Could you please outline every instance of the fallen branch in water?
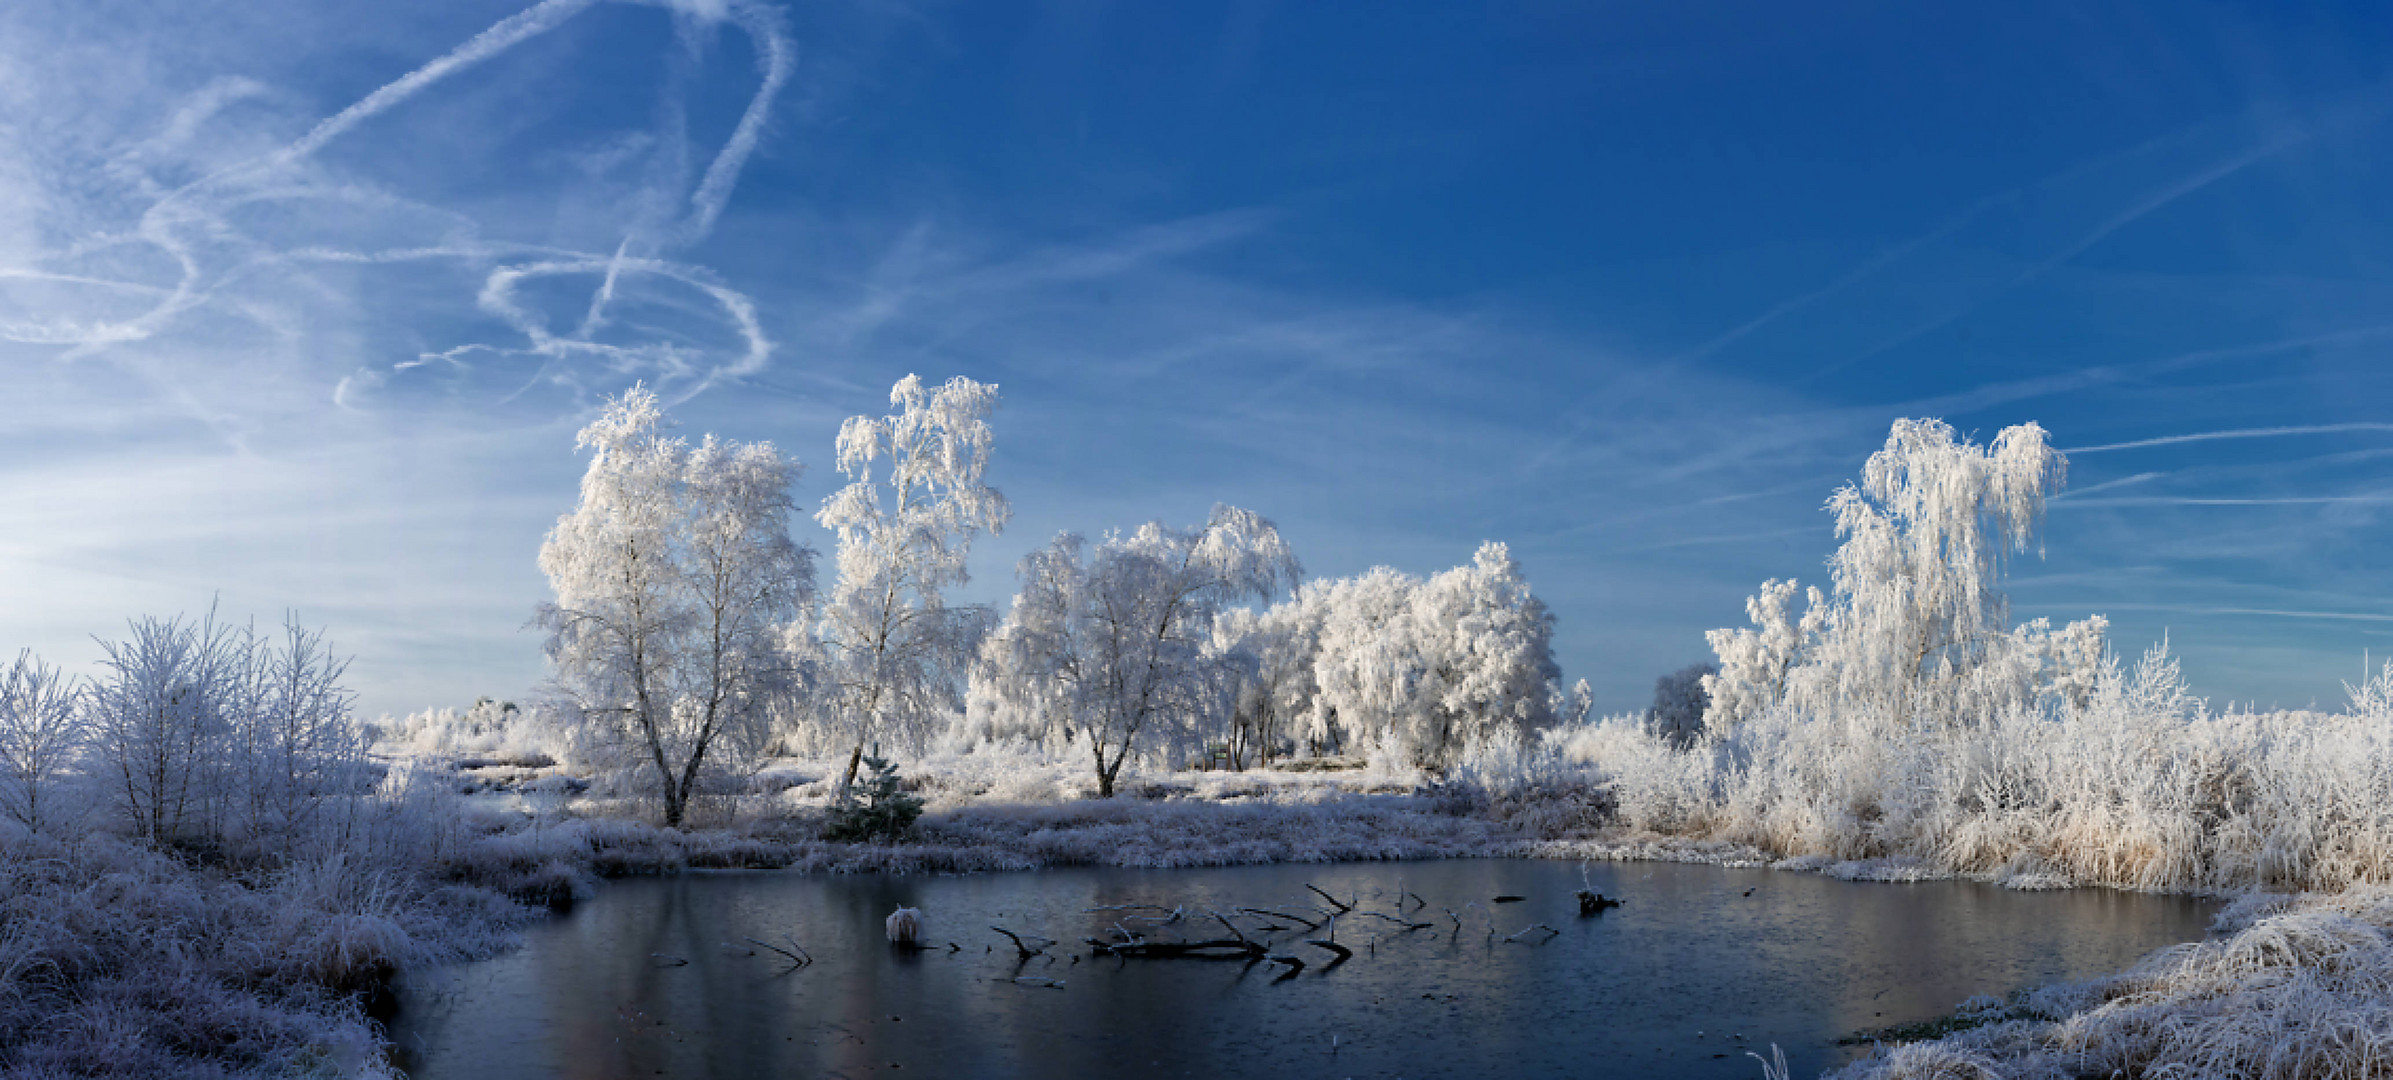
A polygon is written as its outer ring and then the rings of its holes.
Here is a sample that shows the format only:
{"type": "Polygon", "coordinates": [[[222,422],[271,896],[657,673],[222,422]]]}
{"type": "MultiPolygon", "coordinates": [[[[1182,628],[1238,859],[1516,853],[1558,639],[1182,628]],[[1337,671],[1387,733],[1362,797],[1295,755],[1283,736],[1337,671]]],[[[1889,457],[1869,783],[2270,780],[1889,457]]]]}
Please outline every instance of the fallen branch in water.
{"type": "Polygon", "coordinates": [[[686,966],[691,962],[685,958],[661,953],[650,953],[651,960],[657,962],[652,966],[661,967],[675,967],[686,966]]]}
{"type": "Polygon", "coordinates": [[[1339,901],[1333,896],[1313,885],[1308,883],[1305,888],[1320,896],[1336,909],[1339,914],[1343,914],[1353,909],[1354,904],[1339,901]]]}
{"type": "Polygon", "coordinates": [[[1518,942],[1524,937],[1534,931],[1542,930],[1550,936],[1546,940],[1551,940],[1551,937],[1559,936],[1559,932],[1547,925],[1541,923],[1532,925],[1504,939],[1508,943],[1518,942]]]}
{"type": "Polygon", "coordinates": [[[1383,913],[1366,911],[1353,913],[1358,917],[1374,917],[1395,923],[1408,931],[1431,928],[1433,924],[1426,922],[1413,922],[1383,913]]]}
{"type": "Polygon", "coordinates": [[[1045,947],[1055,944],[1054,940],[1041,938],[1033,935],[1033,939],[1044,943],[1036,948],[1029,947],[1020,935],[1001,927],[991,926],[992,930],[1011,939],[1015,945],[1020,958],[1025,959],[1042,954],[1045,947]]]}
{"type": "Polygon", "coordinates": [[[795,942],[794,938],[789,939],[790,948],[785,949],[751,937],[745,937],[744,940],[785,957],[796,968],[808,967],[812,962],[811,957],[795,942]]]}
{"type": "Polygon", "coordinates": [[[1308,930],[1317,930],[1322,925],[1319,920],[1311,919],[1285,912],[1247,907],[1237,909],[1240,913],[1285,919],[1304,924],[1308,930]]]}
{"type": "Polygon", "coordinates": [[[1336,955],[1336,959],[1325,966],[1332,967],[1351,959],[1352,954],[1351,949],[1337,943],[1333,940],[1315,939],[1308,939],[1306,943],[1330,951],[1336,955]]]}

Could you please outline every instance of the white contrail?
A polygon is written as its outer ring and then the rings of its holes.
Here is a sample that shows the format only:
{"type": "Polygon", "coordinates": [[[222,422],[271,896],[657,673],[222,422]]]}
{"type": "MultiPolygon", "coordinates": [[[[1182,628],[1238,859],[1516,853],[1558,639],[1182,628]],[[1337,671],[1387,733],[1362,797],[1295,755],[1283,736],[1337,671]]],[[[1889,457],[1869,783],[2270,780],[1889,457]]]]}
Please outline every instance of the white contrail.
{"type": "Polygon", "coordinates": [[[2063,449],[2065,454],[2085,454],[2219,440],[2357,432],[2393,432],[2393,422],[2348,422],[2333,424],[2234,429],[2166,436],[2115,443],[2063,449]]]}
{"type": "Polygon", "coordinates": [[[2366,612],[2312,611],[2304,610],[2139,603],[2114,603],[2101,606],[2115,610],[2146,610],[2200,615],[2249,616],[2375,622],[2393,622],[2393,614],[2366,612]]]}
{"type": "MultiPolygon", "coordinates": [[[[222,169],[160,195],[143,211],[137,236],[176,262],[180,277],[151,309],[126,320],[92,326],[0,327],[0,336],[40,337],[78,346],[64,358],[73,359],[108,343],[146,336],[177,316],[210,301],[215,274],[197,244],[256,246],[225,225],[225,204],[277,197],[268,179],[315,154],[368,120],[396,108],[438,82],[496,57],[561,25],[606,0],[541,0],[317,123],[306,134],[271,153],[222,169]]],[[[701,389],[719,377],[751,374],[765,367],[772,350],[748,297],[715,283],[696,269],[655,260],[628,259],[634,239],[628,234],[611,261],[575,252],[556,252],[564,258],[498,270],[485,282],[482,305],[526,333],[533,353],[555,357],[567,351],[623,356],[645,354],[677,366],[682,356],[611,346],[574,347],[542,327],[508,297],[514,280],[527,276],[604,270],[603,279],[578,335],[585,338],[601,326],[623,269],[672,277],[708,293],[735,324],[747,347],[740,355],[706,374],[701,389]]],[[[749,2],[695,3],[686,0],[630,0],[708,23],[733,22],[753,40],[761,82],[730,137],[717,153],[690,198],[690,216],[671,236],[683,245],[704,238],[717,223],[745,163],[757,147],[773,101],[793,77],[795,49],[774,8],[749,2]]],[[[429,245],[420,248],[354,256],[319,248],[295,252],[249,251],[243,265],[292,259],[379,261],[448,256],[487,261],[502,256],[494,247],[429,245]]],[[[229,98],[257,92],[252,83],[219,86],[183,110],[167,134],[178,137],[229,98]]],[[[319,186],[298,184],[295,194],[322,196],[319,186]]]]}
{"type": "Polygon", "coordinates": [[[756,46],[762,81],[729,139],[710,164],[691,200],[694,215],[683,231],[685,241],[701,238],[710,232],[728,200],[742,168],[756,146],[769,113],[770,104],[789,80],[795,66],[794,46],[778,24],[777,13],[751,4],[736,4],[731,11],[756,46]]]}
{"type": "Polygon", "coordinates": [[[2210,497],[2137,496],[2091,499],[2055,500],[2054,505],[2070,507],[2193,506],[2237,507],[2242,506],[2286,506],[2393,503],[2393,492],[2368,494],[2329,496],[2260,497],[2256,498],[2210,497]]]}
{"type": "Polygon", "coordinates": [[[367,119],[384,111],[450,75],[497,56],[521,42],[543,34],[595,5],[599,0],[543,0],[539,4],[500,21],[448,53],[382,87],[320,123],[307,134],[266,159],[266,164],[278,167],[307,156],[367,119]]]}
{"type": "Polygon", "coordinates": [[[2070,501],[2077,501],[2084,496],[2098,492],[2141,483],[2167,475],[2160,472],[2146,472],[2116,479],[2073,491],[2065,492],[2054,497],[2053,502],[2070,501]]]}

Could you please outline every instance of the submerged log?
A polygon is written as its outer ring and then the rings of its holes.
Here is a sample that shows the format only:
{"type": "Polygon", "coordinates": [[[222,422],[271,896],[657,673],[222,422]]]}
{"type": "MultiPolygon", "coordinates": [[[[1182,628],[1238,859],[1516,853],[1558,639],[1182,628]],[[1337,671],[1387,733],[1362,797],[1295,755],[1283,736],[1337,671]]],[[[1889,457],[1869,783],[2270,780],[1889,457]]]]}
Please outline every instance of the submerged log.
{"type": "Polygon", "coordinates": [[[1606,897],[1599,892],[1580,890],[1575,894],[1579,905],[1579,912],[1581,916],[1597,915],[1608,909],[1620,906],[1624,902],[1618,899],[1606,897]]]}

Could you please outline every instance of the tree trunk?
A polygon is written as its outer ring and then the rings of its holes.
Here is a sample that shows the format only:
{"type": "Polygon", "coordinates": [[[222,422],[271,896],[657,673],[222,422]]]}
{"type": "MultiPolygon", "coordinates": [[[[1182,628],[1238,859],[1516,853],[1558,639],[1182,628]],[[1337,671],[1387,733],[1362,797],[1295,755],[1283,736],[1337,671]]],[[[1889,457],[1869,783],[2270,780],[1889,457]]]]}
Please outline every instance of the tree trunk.
{"type": "Polygon", "coordinates": [[[844,799],[851,790],[859,769],[864,750],[864,744],[860,742],[851,750],[851,756],[837,790],[838,797],[844,799]]]}

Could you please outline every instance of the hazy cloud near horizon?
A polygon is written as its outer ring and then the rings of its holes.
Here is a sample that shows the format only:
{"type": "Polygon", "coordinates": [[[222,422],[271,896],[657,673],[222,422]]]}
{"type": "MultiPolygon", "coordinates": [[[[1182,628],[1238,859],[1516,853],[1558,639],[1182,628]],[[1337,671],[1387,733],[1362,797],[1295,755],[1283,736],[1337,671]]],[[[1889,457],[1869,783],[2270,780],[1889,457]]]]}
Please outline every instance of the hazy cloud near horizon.
{"type": "Polygon", "coordinates": [[[2167,635],[2199,692],[2268,704],[2330,703],[2393,629],[2393,577],[2381,556],[2393,435],[2390,293],[2383,29],[2278,23],[2267,12],[2119,6],[2048,42],[1952,20],[1752,7],[1736,32],[1659,13],[1619,22],[1529,9],[1467,20],[1403,8],[1371,27],[1262,6],[1233,17],[1089,6],[677,3],[179,4],[38,0],[0,13],[0,356],[16,406],[0,437],[0,639],[84,667],[128,615],[205,609],[329,625],[371,713],[532,693],[543,668],[526,616],[545,591],[532,557],[580,474],[572,434],[599,400],[640,379],[662,391],[687,430],[772,440],[813,464],[801,501],[821,498],[838,420],[880,407],[897,376],[969,374],[1004,387],[995,478],[1020,510],[1014,529],[976,553],[975,598],[1001,601],[1016,557],[1062,528],[1092,533],[1235,502],[1277,519],[1315,576],[1460,564],[1482,539],[1507,540],[1561,621],[1561,661],[1609,710],[1636,708],[1766,576],[1820,580],[1833,537],[1820,505],[1904,415],[1940,415],[1979,437],[2033,419],[2078,453],[2044,545],[2014,565],[2016,616],[2108,614],[2124,653],[2167,635]]]}

